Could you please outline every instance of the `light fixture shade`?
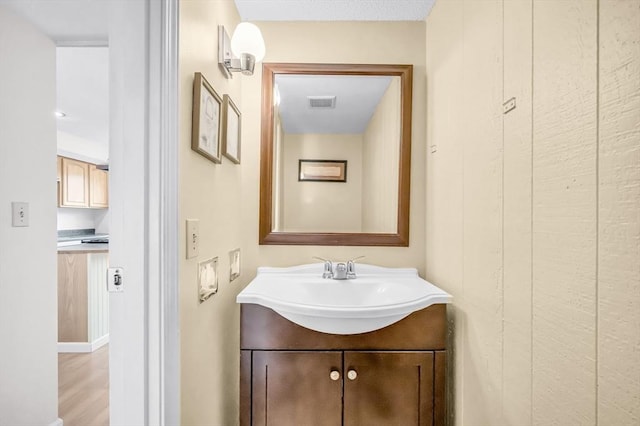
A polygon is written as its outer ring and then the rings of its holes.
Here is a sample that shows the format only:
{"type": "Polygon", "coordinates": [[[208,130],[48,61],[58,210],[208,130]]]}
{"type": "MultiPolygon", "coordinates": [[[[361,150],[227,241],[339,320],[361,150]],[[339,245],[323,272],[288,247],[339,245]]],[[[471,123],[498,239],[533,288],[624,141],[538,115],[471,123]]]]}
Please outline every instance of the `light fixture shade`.
{"type": "Polygon", "coordinates": [[[236,27],[231,40],[231,50],[235,56],[240,57],[244,53],[249,53],[255,57],[255,62],[259,62],[264,58],[265,52],[265,44],[260,29],[255,25],[247,22],[243,22],[236,27]]]}

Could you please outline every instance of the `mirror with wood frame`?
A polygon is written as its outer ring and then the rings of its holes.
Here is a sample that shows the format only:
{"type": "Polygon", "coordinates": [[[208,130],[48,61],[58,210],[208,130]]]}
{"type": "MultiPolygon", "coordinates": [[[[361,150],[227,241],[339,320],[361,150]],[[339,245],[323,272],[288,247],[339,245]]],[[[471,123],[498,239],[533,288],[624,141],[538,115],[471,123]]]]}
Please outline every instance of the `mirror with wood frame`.
{"type": "Polygon", "coordinates": [[[412,65],[263,63],[259,244],[269,245],[409,246],[410,168],[412,104],[412,65]]]}

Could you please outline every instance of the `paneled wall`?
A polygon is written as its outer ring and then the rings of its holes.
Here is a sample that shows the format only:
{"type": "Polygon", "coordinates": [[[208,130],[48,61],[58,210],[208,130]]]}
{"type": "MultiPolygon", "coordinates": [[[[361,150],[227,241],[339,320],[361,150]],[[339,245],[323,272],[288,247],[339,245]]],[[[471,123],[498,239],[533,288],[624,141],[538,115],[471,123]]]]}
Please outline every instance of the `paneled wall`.
{"type": "Polygon", "coordinates": [[[485,1],[439,0],[427,20],[427,170],[426,278],[453,293],[455,302],[450,312],[452,354],[450,365],[450,419],[452,424],[477,425],[575,424],[632,425],[640,423],[640,149],[640,1],[636,0],[505,0],[485,1]],[[517,108],[503,115],[503,102],[515,96],[517,108]]]}

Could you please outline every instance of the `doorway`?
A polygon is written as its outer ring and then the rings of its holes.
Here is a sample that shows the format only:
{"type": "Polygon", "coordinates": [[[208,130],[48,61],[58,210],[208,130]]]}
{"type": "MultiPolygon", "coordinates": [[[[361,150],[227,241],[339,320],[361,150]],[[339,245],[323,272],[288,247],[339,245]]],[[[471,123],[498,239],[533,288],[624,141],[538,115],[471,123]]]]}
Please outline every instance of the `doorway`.
{"type": "MultiPolygon", "coordinates": [[[[110,50],[109,80],[110,108],[110,187],[119,194],[118,201],[110,204],[110,265],[119,267],[123,272],[123,292],[109,294],[110,424],[177,424],[179,417],[179,366],[177,256],[177,160],[178,82],[177,63],[178,0],[158,2],[144,0],[127,2],[70,0],[63,2],[26,2],[22,0],[0,0],[1,7],[10,9],[60,46],[75,44],[93,45],[102,30],[103,42],[108,39],[110,50]],[[108,26],[96,21],[96,16],[103,20],[108,17],[108,26]],[[90,8],[99,8],[98,13],[91,12],[90,8]],[[82,26],[88,31],[76,32],[82,26]]],[[[47,403],[51,403],[51,394],[47,391],[43,397],[47,403]]],[[[50,424],[62,424],[60,419],[50,424]]]]}
{"type": "Polygon", "coordinates": [[[109,262],[109,201],[117,198],[117,193],[109,190],[109,49],[105,46],[83,46],[57,46],[56,51],[56,109],[58,169],[58,207],[57,211],[58,249],[58,414],[66,426],[109,426],[109,295],[107,291],[106,279],[109,262]]]}

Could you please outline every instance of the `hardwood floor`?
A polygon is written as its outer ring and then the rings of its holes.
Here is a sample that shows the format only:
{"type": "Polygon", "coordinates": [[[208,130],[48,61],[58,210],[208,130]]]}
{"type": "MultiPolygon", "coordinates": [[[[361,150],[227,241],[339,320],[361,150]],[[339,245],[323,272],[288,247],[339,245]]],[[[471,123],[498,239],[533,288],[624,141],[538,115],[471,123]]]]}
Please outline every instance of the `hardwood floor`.
{"type": "Polygon", "coordinates": [[[58,357],[59,385],[59,415],[65,426],[109,426],[109,383],[108,360],[108,344],[91,353],[59,353],[58,357]]]}

